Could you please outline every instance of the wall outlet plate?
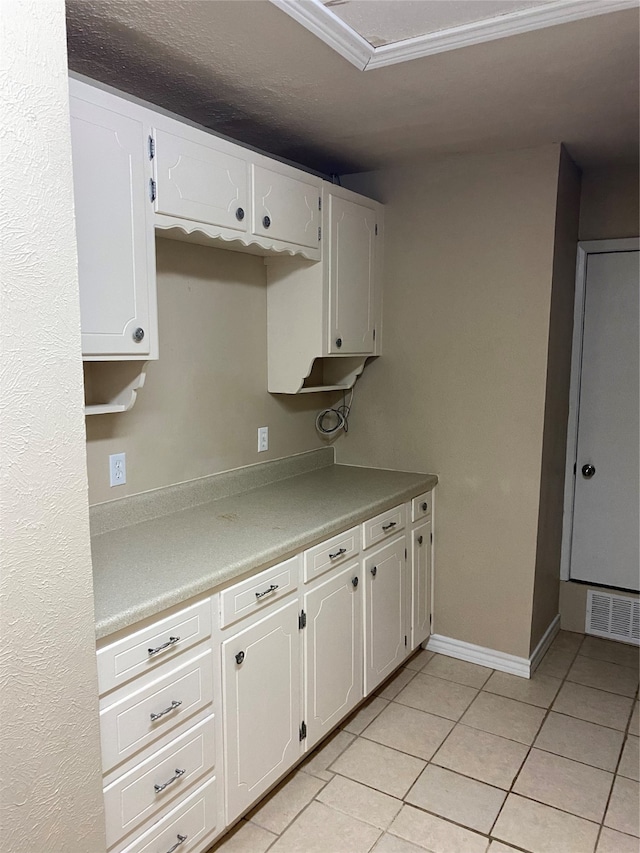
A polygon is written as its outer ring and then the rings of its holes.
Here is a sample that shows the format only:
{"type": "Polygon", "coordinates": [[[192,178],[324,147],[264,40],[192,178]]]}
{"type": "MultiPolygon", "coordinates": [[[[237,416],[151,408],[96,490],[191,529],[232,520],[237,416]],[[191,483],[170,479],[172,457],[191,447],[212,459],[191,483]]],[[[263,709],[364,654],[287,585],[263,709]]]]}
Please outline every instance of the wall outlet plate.
{"type": "Polygon", "coordinates": [[[109,457],[109,465],[110,485],[111,487],[123,485],[126,483],[126,454],[124,453],[112,454],[109,457]]]}
{"type": "Polygon", "coordinates": [[[268,427],[259,427],[258,430],[258,452],[268,451],[269,442],[268,439],[268,427]]]}

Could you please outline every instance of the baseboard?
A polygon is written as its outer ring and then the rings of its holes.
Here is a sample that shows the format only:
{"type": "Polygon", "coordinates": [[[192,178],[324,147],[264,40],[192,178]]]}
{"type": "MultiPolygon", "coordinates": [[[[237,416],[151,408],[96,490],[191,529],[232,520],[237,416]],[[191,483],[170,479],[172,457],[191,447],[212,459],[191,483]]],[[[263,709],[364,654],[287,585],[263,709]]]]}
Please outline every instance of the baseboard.
{"type": "Polygon", "coordinates": [[[435,634],[430,637],[426,645],[427,650],[525,678],[529,678],[534,671],[549,646],[560,629],[560,618],[558,614],[552,622],[534,651],[529,658],[520,657],[440,635],[435,634]]]}
{"type": "Polygon", "coordinates": [[[558,614],[552,621],[545,632],[543,636],[530,656],[530,673],[533,674],[549,647],[560,630],[560,615],[558,614]]]}

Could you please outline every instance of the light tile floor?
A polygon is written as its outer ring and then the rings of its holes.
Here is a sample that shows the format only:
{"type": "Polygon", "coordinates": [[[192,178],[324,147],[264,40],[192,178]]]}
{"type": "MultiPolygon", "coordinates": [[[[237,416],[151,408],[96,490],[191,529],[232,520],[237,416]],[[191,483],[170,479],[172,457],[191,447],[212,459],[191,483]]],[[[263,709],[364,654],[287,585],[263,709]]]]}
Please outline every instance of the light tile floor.
{"type": "Polygon", "coordinates": [[[532,679],[527,680],[421,650],[371,698],[210,851],[217,853],[423,853],[640,853],[638,689],[639,650],[632,646],[560,631],[532,679]]]}

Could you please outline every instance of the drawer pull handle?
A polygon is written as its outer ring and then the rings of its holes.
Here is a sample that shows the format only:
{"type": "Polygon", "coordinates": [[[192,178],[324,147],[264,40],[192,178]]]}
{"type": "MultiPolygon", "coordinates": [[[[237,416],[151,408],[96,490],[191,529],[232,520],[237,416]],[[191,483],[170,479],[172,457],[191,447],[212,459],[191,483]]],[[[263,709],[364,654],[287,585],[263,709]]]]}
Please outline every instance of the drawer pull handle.
{"type": "Polygon", "coordinates": [[[372,576],[375,577],[377,574],[377,566],[373,566],[370,571],[371,571],[372,576]]]}
{"type": "Polygon", "coordinates": [[[265,596],[273,592],[279,588],[279,585],[271,584],[268,589],[261,592],[256,592],[255,595],[258,600],[265,596]]]}
{"type": "Polygon", "coordinates": [[[176,644],[180,639],[179,635],[176,637],[169,637],[169,640],[163,644],[155,648],[149,648],[148,651],[149,656],[152,656],[176,644]]]}
{"type": "Polygon", "coordinates": [[[167,787],[181,777],[186,771],[183,769],[176,769],[174,775],[170,779],[165,782],[161,784],[154,784],[155,793],[159,793],[166,789],[167,787]]]}
{"type": "Polygon", "coordinates": [[[341,547],[337,552],[333,553],[329,553],[329,555],[328,555],[330,559],[334,559],[346,553],[348,549],[341,547]]]}
{"type": "Polygon", "coordinates": [[[178,839],[177,843],[172,846],[166,853],[174,853],[175,850],[187,840],[188,836],[184,835],[177,834],[177,839],[178,839]]]}
{"type": "Polygon", "coordinates": [[[245,654],[244,651],[241,651],[235,655],[236,664],[241,665],[245,658],[245,654]]]}
{"type": "Polygon", "coordinates": [[[423,537],[421,534],[417,539],[418,545],[422,545],[423,543],[423,537]]]}
{"type": "Polygon", "coordinates": [[[424,512],[426,512],[428,508],[428,506],[427,502],[422,502],[421,505],[421,510],[424,512]]]}
{"type": "Polygon", "coordinates": [[[182,701],[177,700],[173,700],[170,706],[162,711],[157,713],[151,713],[150,716],[152,723],[169,713],[181,706],[182,701]]]}
{"type": "Polygon", "coordinates": [[[386,532],[387,531],[393,528],[397,525],[397,522],[389,522],[388,524],[384,525],[382,525],[382,530],[386,532]]]}

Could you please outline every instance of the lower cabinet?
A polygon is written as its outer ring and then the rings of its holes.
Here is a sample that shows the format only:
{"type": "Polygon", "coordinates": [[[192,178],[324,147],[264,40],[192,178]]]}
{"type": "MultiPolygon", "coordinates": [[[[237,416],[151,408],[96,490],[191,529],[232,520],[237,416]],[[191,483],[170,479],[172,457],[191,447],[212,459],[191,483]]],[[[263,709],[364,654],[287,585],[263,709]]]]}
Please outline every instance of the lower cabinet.
{"type": "Polygon", "coordinates": [[[413,526],[411,536],[411,578],[412,590],[411,647],[415,648],[429,637],[431,626],[431,543],[432,539],[431,532],[432,524],[430,520],[413,526]]]}
{"type": "Polygon", "coordinates": [[[306,625],[303,635],[304,654],[305,722],[307,732],[306,749],[310,748],[320,740],[359,703],[363,696],[362,605],[361,562],[357,561],[319,580],[303,597],[303,621],[306,625]]]}
{"type": "Polygon", "coordinates": [[[222,642],[222,671],[224,706],[224,730],[226,765],[227,823],[231,822],[293,765],[300,754],[300,641],[298,600],[295,598],[222,642]]]}
{"type": "Polygon", "coordinates": [[[409,653],[407,621],[407,577],[406,536],[402,535],[370,553],[363,562],[364,589],[365,593],[364,638],[365,659],[364,680],[365,695],[369,693],[394,671],[409,653]]]}

